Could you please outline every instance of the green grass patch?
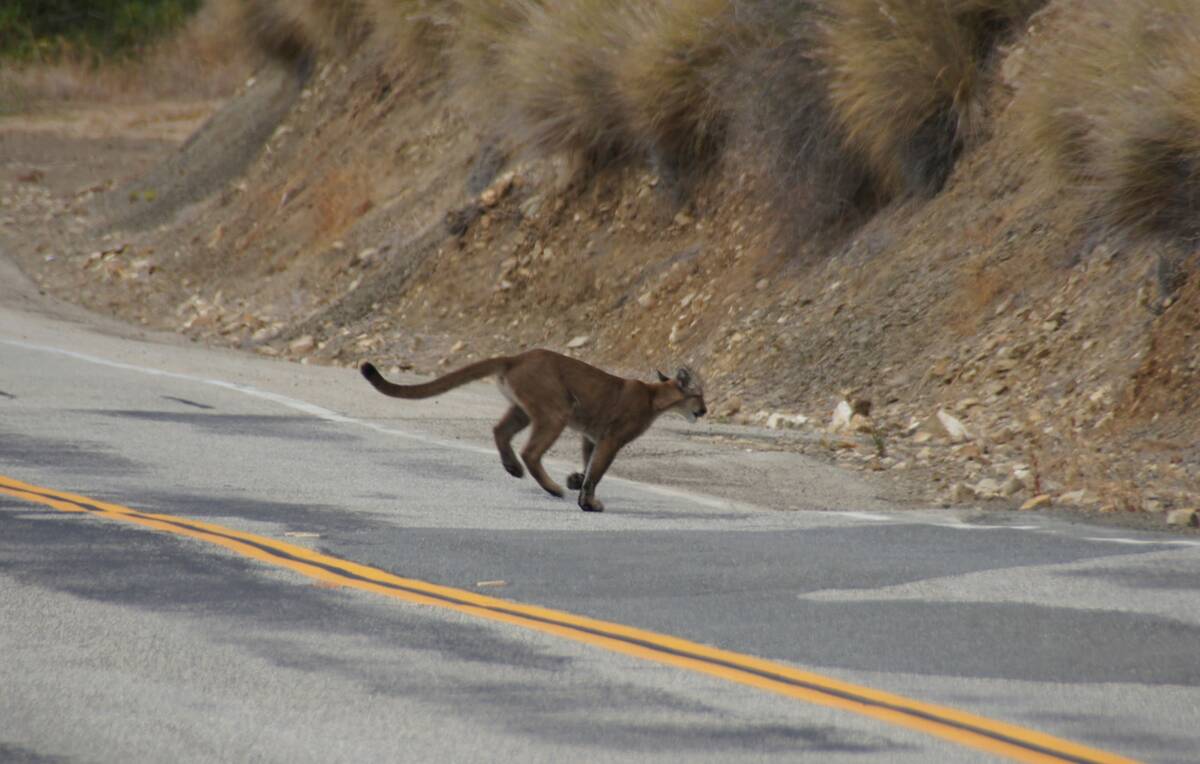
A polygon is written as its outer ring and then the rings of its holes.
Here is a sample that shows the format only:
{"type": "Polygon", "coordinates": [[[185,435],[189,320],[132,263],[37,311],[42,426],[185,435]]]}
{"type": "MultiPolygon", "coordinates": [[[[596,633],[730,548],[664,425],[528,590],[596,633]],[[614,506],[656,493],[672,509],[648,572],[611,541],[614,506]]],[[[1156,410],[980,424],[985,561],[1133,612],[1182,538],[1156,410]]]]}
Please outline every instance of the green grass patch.
{"type": "Polygon", "coordinates": [[[22,61],[42,61],[53,60],[67,53],[108,57],[135,53],[164,33],[176,29],[202,5],[202,0],[6,0],[0,7],[0,57],[22,61]]]}

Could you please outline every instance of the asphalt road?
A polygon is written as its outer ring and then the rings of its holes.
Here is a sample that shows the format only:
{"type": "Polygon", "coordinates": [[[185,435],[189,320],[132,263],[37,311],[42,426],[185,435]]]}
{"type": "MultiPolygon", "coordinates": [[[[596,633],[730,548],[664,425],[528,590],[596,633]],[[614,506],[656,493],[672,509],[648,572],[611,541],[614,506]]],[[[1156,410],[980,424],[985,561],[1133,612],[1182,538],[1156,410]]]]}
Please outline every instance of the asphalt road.
{"type": "MultiPolygon", "coordinates": [[[[1162,762],[1194,762],[1200,749],[1200,545],[1195,538],[1104,528],[1020,514],[899,509],[880,497],[880,487],[793,455],[740,451],[695,437],[712,429],[669,421],[621,457],[599,491],[609,511],[592,515],[505,474],[490,445],[490,428],[505,406],[496,389],[483,383],[426,403],[397,401],[374,394],[353,370],[307,367],[145,336],[33,298],[9,282],[0,304],[0,761],[242,761],[613,760],[987,761],[1064,750],[1035,732],[1088,747],[1078,760],[1102,760],[1105,754],[1162,762]],[[960,711],[1006,732],[1009,742],[981,745],[935,728],[960,711]],[[876,691],[900,697],[901,711],[874,711],[861,699],[876,691]],[[372,583],[389,574],[417,580],[406,593],[372,583]],[[308,573],[298,559],[296,546],[327,567],[308,573]],[[939,704],[932,721],[913,718],[918,703],[939,704]],[[829,699],[850,682],[858,700],[829,699]],[[808,690],[794,689],[800,672],[814,672],[808,690]],[[718,661],[691,642],[728,650],[718,661]]],[[[572,466],[577,444],[566,436],[550,469],[561,478],[572,466]]]]}

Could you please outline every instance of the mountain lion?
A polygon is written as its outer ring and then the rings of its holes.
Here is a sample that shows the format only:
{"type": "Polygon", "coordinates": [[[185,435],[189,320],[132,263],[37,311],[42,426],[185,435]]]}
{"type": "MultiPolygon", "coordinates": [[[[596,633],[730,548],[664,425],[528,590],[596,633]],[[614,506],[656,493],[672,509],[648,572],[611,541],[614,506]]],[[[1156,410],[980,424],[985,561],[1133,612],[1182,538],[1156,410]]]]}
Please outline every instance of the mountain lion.
{"type": "Polygon", "coordinates": [[[595,496],[595,489],[620,449],[646,431],[658,416],[668,411],[682,412],[691,422],[707,413],[699,378],[689,368],[680,368],[672,379],[658,371],[659,383],[650,383],[614,376],[583,362],[548,350],[536,349],[512,356],[502,356],[476,362],[424,384],[400,385],[387,381],[371,363],[362,364],[361,374],[382,394],[405,399],[421,399],[439,395],[459,386],[489,376],[497,376],[499,387],[512,406],[492,430],[504,469],[519,479],[525,474],[512,449],[511,439],[520,431],[532,423],[532,432],[520,455],[525,467],[543,489],[560,498],[564,490],[545,473],[540,460],[567,426],[582,435],[584,470],[567,476],[567,487],[579,491],[578,504],[584,511],[603,512],[604,506],[595,496]]]}

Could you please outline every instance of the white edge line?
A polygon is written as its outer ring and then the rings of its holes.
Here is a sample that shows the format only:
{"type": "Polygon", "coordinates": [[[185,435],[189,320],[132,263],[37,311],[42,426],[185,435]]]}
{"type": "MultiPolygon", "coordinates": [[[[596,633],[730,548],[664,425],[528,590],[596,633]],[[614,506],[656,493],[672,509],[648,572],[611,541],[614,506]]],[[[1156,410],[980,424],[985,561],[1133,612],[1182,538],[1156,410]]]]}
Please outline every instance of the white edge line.
{"type": "Polygon", "coordinates": [[[888,522],[897,519],[891,516],[866,512],[850,511],[836,511],[829,513],[835,515],[857,520],[876,522],[888,522]]]}
{"type": "Polygon", "coordinates": [[[1034,525],[1006,525],[984,524],[956,523],[931,523],[935,526],[957,530],[1016,530],[1027,531],[1040,530],[1042,526],[1034,525]]]}
{"type": "Polygon", "coordinates": [[[1194,547],[1200,547],[1200,541],[1167,539],[1167,540],[1136,539],[1117,537],[1083,537],[1083,540],[1090,541],[1128,545],[1149,546],[1162,546],[1166,545],[1194,547]]]}

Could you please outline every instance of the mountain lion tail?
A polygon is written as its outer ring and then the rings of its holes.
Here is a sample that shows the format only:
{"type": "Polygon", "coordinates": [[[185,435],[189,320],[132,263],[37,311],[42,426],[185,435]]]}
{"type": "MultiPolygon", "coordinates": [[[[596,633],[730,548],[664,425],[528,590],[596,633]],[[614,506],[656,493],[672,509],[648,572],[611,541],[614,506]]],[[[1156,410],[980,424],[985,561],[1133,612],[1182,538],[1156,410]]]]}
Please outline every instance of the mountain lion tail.
{"type": "Polygon", "coordinates": [[[420,399],[432,397],[473,381],[494,375],[507,369],[511,360],[506,357],[496,357],[471,364],[426,383],[413,385],[400,385],[386,380],[372,363],[364,362],[359,370],[377,391],[389,396],[405,399],[420,399]]]}

